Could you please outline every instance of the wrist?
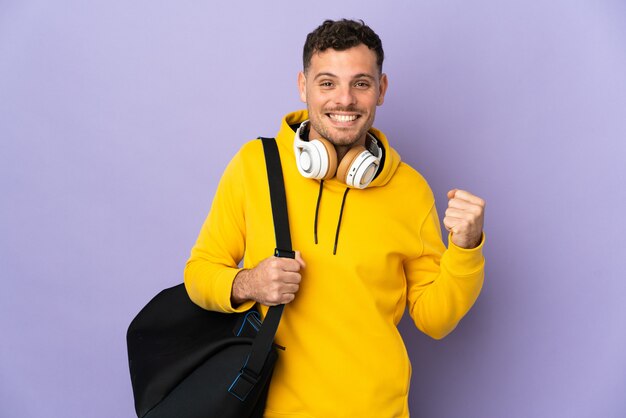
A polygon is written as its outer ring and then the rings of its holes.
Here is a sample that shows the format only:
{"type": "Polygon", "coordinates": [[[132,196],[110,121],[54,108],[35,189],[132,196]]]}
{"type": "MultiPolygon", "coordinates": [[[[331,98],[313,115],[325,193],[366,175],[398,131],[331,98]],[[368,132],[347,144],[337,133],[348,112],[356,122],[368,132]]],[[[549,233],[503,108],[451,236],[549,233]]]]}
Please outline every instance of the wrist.
{"type": "Polygon", "coordinates": [[[481,231],[481,235],[477,238],[469,242],[468,245],[462,248],[470,250],[479,247],[482,241],[482,233],[481,231]]]}
{"type": "Polygon", "coordinates": [[[459,243],[455,242],[455,236],[451,233],[448,234],[448,244],[449,242],[448,249],[452,248],[459,251],[466,252],[474,252],[482,249],[484,245],[485,239],[485,235],[482,231],[480,238],[474,243],[472,243],[476,245],[466,245],[466,243],[460,243],[464,245],[459,245],[459,243]]]}
{"type": "Polygon", "coordinates": [[[231,292],[231,302],[233,306],[239,305],[249,300],[250,300],[247,290],[248,288],[247,284],[248,280],[249,270],[243,269],[238,272],[233,281],[231,292]]]}

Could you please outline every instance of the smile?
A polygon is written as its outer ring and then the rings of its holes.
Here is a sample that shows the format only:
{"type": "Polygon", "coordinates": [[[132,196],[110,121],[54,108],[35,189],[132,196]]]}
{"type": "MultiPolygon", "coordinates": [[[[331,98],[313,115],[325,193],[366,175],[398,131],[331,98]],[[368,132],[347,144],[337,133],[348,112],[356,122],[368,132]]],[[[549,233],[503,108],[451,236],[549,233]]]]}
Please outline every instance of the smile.
{"type": "Polygon", "coordinates": [[[352,115],[332,114],[327,114],[329,118],[333,120],[334,121],[343,123],[355,121],[359,116],[360,115],[352,115]]]}

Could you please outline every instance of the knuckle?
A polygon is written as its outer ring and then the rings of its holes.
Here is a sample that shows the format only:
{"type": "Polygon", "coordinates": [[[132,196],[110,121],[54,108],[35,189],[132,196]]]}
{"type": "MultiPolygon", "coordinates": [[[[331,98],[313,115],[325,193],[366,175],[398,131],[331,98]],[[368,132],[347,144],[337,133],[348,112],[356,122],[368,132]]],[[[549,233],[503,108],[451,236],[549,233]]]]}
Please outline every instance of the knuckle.
{"type": "Polygon", "coordinates": [[[281,295],[280,292],[276,291],[273,291],[270,295],[268,299],[273,303],[279,303],[281,299],[281,295]]]}
{"type": "Polygon", "coordinates": [[[272,258],[269,263],[269,266],[274,269],[277,269],[280,265],[280,259],[278,258],[272,258]]]}
{"type": "Polygon", "coordinates": [[[272,282],[267,290],[267,292],[270,297],[274,297],[279,294],[280,288],[279,284],[276,282],[272,282]]]}
{"type": "Polygon", "coordinates": [[[472,211],[468,211],[463,213],[463,220],[467,222],[470,222],[476,218],[476,214],[472,211]]]}

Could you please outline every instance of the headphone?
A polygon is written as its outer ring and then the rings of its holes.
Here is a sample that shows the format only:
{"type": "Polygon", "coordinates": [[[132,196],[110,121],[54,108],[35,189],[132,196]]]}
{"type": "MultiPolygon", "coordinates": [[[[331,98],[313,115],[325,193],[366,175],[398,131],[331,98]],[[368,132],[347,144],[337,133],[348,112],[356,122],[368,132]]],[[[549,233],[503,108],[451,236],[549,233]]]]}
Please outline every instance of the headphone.
{"type": "Polygon", "coordinates": [[[349,186],[361,189],[366,188],[377,174],[382,156],[382,150],[375,137],[368,132],[368,137],[366,143],[367,148],[361,145],[353,146],[346,154],[338,165],[336,150],[331,142],[323,138],[304,140],[301,135],[306,132],[309,120],[303,121],[295,133],[294,146],[297,167],[303,177],[317,179],[329,179],[335,177],[349,186]]]}

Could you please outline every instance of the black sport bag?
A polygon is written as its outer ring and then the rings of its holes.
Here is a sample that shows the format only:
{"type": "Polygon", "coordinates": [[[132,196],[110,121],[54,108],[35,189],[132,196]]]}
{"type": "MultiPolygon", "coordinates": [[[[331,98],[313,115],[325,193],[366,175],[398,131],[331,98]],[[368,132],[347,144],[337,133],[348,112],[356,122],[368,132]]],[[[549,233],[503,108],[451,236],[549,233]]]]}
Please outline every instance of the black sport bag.
{"type": "MultiPolygon", "coordinates": [[[[263,323],[255,308],[239,315],[207,311],[194,304],[189,298],[183,284],[159,292],[138,314],[128,327],[127,342],[130,372],[137,415],[141,418],[205,418],[210,417],[231,418],[262,417],[274,365],[278,357],[277,346],[272,343],[284,308],[282,304],[270,308],[263,323]]],[[[262,138],[265,155],[277,246],[274,256],[295,258],[292,250],[284,185],[279,155],[275,140],[271,138],[262,138]]]]}

